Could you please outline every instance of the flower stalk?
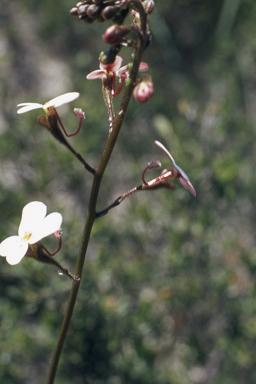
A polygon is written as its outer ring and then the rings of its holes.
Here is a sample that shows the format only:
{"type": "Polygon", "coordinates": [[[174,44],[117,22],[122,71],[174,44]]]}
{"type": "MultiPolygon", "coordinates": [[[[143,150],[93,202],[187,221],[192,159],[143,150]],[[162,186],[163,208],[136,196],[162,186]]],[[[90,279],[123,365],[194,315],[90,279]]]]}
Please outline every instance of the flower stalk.
{"type": "Polygon", "coordinates": [[[89,24],[95,21],[102,22],[110,19],[114,25],[108,27],[102,40],[111,46],[100,53],[100,68],[88,74],[87,79],[91,80],[99,78],[102,82],[102,88],[103,98],[108,110],[108,124],[109,132],[106,144],[100,160],[96,169],[89,165],[80,154],[73,149],[67,139],[79,133],[85,114],[80,108],[75,108],[74,112],[78,120],[78,129],[73,133],[68,133],[63,124],[56,110],[59,106],[76,100],[79,96],[79,92],[71,92],[58,96],[44,104],[34,103],[22,103],[18,105],[18,115],[36,109],[43,109],[45,114],[38,117],[38,123],[49,131],[57,141],[64,145],[83,165],[86,170],[93,175],[88,207],[80,246],[76,262],[74,275],[61,265],[53,256],[58,253],[62,246],[61,234],[62,214],[55,212],[46,216],[47,209],[45,204],[36,201],[28,204],[23,208],[21,220],[17,235],[5,239],[0,245],[0,255],[6,258],[7,262],[11,265],[17,264],[25,257],[31,258],[44,263],[53,265],[58,268],[59,274],[63,274],[72,279],[72,284],[66,309],[50,367],[47,384],[54,384],[56,374],[61,354],[73,313],[78,293],[91,233],[95,220],[100,218],[116,207],[127,198],[140,191],[149,191],[162,188],[174,190],[177,186],[170,181],[177,180],[196,197],[196,192],[186,173],[177,165],[169,151],[160,142],[155,141],[156,145],[165,152],[172,164],[172,169],[164,169],[159,175],[147,182],[146,175],[149,169],[161,167],[160,161],[150,161],[142,173],[142,184],[125,192],[104,209],[97,211],[97,202],[103,176],[110,159],[122,126],[132,94],[137,102],[146,103],[154,95],[154,89],[152,77],[143,75],[137,79],[138,72],[144,72],[149,69],[147,64],[142,62],[142,56],[144,51],[149,45],[151,41],[148,23],[148,15],[154,10],[154,0],[83,0],[70,10],[71,15],[89,24]],[[54,235],[59,241],[57,250],[51,254],[41,242],[48,235],[54,235]],[[128,47],[134,50],[130,63],[122,67],[122,57],[118,55],[120,51],[128,47]],[[118,110],[114,110],[113,99],[119,95],[124,88],[124,92],[118,110]],[[125,18],[130,10],[133,17],[132,23],[128,25],[123,25],[125,18]],[[116,80],[120,81],[116,91],[116,80]]]}
{"type": "Polygon", "coordinates": [[[147,42],[146,36],[147,20],[147,16],[140,1],[134,1],[138,6],[138,10],[140,14],[142,38],[139,39],[137,48],[135,54],[133,65],[130,74],[129,81],[127,81],[126,86],[113,126],[112,132],[109,136],[99,164],[94,175],[86,218],[80,247],[75,268],[75,280],[73,280],[69,298],[61,328],[51,364],[47,384],[53,384],[57,370],[58,364],[66,336],[73,312],[76,300],[85,259],[93,224],[97,217],[96,208],[98,196],[101,184],[102,178],[111,156],[124,120],[129,103],[131,97],[141,61],[143,52],[147,42]]]}

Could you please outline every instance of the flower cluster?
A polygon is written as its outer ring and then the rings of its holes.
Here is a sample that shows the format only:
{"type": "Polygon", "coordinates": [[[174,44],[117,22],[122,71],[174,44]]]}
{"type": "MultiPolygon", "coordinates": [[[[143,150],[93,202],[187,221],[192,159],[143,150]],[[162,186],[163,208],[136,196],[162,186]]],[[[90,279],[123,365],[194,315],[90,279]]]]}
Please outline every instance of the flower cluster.
{"type": "Polygon", "coordinates": [[[113,1],[111,5],[109,1],[102,0],[98,0],[92,3],[92,1],[88,1],[78,2],[75,7],[70,10],[70,15],[79,19],[77,20],[82,20],[87,23],[90,24],[96,20],[100,22],[105,22],[103,21],[110,20],[116,24],[122,24],[125,18],[129,11],[129,7],[125,6],[125,2],[117,1],[113,1]]]}
{"type": "Polygon", "coordinates": [[[62,214],[55,212],[46,216],[47,208],[45,204],[41,202],[35,201],[28,204],[23,208],[21,220],[18,231],[18,237],[17,235],[9,237],[0,243],[0,255],[6,258],[7,262],[11,265],[15,265],[19,263],[26,254],[28,252],[29,246],[38,243],[42,239],[52,234],[56,233],[56,237],[60,239],[60,232],[62,221],[62,214]]]}

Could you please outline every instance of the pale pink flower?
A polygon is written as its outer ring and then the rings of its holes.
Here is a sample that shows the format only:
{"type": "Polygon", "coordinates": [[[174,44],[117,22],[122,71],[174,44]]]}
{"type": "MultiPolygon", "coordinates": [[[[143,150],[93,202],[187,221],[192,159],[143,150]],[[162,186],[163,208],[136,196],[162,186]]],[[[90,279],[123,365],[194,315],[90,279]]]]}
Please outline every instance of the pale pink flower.
{"type": "Polygon", "coordinates": [[[100,70],[96,70],[90,73],[85,77],[90,80],[99,78],[102,79],[103,75],[107,75],[112,76],[116,73],[116,71],[120,69],[122,62],[123,58],[117,55],[115,60],[114,63],[110,64],[103,64],[100,60],[100,70]]]}
{"type": "MultiPolygon", "coordinates": [[[[129,78],[130,68],[129,70],[129,65],[128,65],[121,67],[122,62],[123,58],[117,55],[115,60],[113,64],[103,64],[100,60],[100,70],[96,70],[90,73],[85,77],[90,80],[91,80],[99,78],[99,79],[103,79],[103,76],[107,76],[111,78],[112,84],[112,95],[113,97],[117,96],[120,92],[126,79],[129,78]],[[118,77],[120,83],[118,88],[116,92],[115,89],[115,81],[116,77],[118,77]]],[[[148,70],[148,66],[146,63],[142,62],[139,67],[139,72],[143,72],[148,70]]]]}

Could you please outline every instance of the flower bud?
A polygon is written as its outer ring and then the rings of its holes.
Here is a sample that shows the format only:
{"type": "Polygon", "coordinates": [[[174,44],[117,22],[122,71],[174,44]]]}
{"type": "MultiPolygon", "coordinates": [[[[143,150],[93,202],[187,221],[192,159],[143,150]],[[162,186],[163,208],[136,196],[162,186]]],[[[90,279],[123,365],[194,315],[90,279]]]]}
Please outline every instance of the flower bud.
{"type": "Polygon", "coordinates": [[[101,10],[102,8],[99,6],[95,4],[91,4],[87,9],[87,15],[92,19],[96,19],[100,16],[101,10]]]}
{"type": "Polygon", "coordinates": [[[153,0],[145,0],[142,4],[146,13],[147,14],[151,13],[153,10],[155,6],[155,4],[153,0]]]}
{"type": "Polygon", "coordinates": [[[78,15],[78,11],[77,7],[73,7],[69,12],[69,14],[73,17],[77,17],[78,15]]]}
{"type": "Polygon", "coordinates": [[[116,58],[116,56],[118,52],[118,48],[116,47],[112,47],[110,48],[105,50],[100,53],[100,57],[99,57],[102,64],[113,64],[116,58]]]}
{"type": "Polygon", "coordinates": [[[118,11],[118,9],[116,7],[112,6],[107,6],[102,10],[101,15],[102,16],[104,20],[110,20],[115,16],[118,11]]]}
{"type": "Polygon", "coordinates": [[[142,80],[135,86],[133,93],[134,97],[137,101],[141,103],[145,103],[147,101],[153,96],[154,92],[154,88],[152,80],[153,79],[149,76],[144,76],[140,79],[142,80]]]}
{"type": "Polygon", "coordinates": [[[81,108],[74,108],[74,113],[79,121],[80,121],[86,118],[85,115],[85,114],[82,110],[81,108]]]}
{"type": "Polygon", "coordinates": [[[53,234],[57,239],[61,239],[61,233],[62,235],[61,230],[58,230],[53,233],[53,234]]]}
{"type": "Polygon", "coordinates": [[[79,6],[77,11],[78,15],[85,16],[83,15],[87,15],[87,11],[89,6],[88,4],[83,4],[79,6]]]}
{"type": "Polygon", "coordinates": [[[131,31],[132,27],[130,25],[126,26],[111,25],[107,30],[106,30],[103,36],[103,39],[107,44],[114,45],[120,44],[124,36],[131,31]]]}

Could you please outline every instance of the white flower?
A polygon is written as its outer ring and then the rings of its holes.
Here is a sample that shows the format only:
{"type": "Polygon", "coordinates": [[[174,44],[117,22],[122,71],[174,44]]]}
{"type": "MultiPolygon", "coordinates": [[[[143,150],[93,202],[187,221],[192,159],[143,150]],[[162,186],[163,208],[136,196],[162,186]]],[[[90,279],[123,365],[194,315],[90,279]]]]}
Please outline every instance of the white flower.
{"type": "Polygon", "coordinates": [[[35,201],[28,204],[23,208],[21,222],[18,231],[18,236],[11,236],[4,240],[0,245],[0,255],[6,258],[7,262],[12,265],[18,264],[26,254],[30,244],[34,244],[44,238],[60,230],[62,222],[62,214],[55,212],[46,216],[47,206],[41,202],[35,201]]]}
{"type": "Polygon", "coordinates": [[[77,92],[71,92],[59,96],[49,101],[43,105],[38,103],[21,103],[16,106],[21,107],[17,112],[19,114],[25,113],[25,112],[36,109],[43,108],[46,114],[48,113],[48,107],[52,107],[56,108],[64,104],[71,102],[79,97],[80,94],[77,92]]]}

